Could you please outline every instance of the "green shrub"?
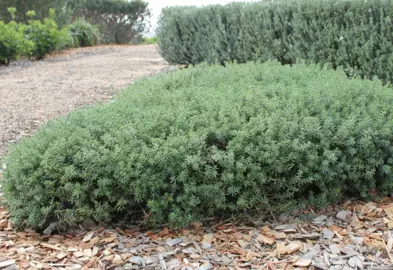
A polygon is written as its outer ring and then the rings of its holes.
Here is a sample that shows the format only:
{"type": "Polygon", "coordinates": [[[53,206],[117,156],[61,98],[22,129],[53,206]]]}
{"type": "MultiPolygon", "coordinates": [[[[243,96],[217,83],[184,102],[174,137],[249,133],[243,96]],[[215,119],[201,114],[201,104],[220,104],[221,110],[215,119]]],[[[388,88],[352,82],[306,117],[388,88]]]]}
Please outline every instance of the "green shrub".
{"type": "Polygon", "coordinates": [[[3,184],[8,205],[16,225],[43,228],[51,221],[70,224],[89,218],[101,221],[113,221],[120,218],[138,218],[137,213],[147,213],[153,223],[168,222],[172,225],[182,225],[193,219],[223,213],[251,210],[266,211],[286,211],[307,205],[322,206],[349,197],[369,199],[369,189],[376,189],[383,195],[393,191],[392,173],[393,153],[393,92],[378,81],[363,81],[359,79],[347,79],[345,74],[329,70],[322,70],[302,64],[291,67],[270,62],[263,64],[248,63],[243,65],[211,66],[205,65],[138,81],[117,97],[114,102],[79,110],[46,124],[33,136],[12,147],[7,158],[3,184]]]}
{"type": "MultiPolygon", "coordinates": [[[[29,20],[29,23],[26,28],[26,33],[28,40],[34,42],[34,48],[32,52],[32,56],[37,59],[42,59],[49,53],[56,50],[63,49],[69,47],[70,43],[72,42],[70,34],[66,28],[59,30],[57,25],[54,19],[54,11],[52,10],[49,18],[45,18],[43,22],[39,20],[29,20]]],[[[32,17],[36,16],[34,11],[29,11],[27,16],[32,17]]]]}
{"type": "Polygon", "coordinates": [[[98,26],[100,31],[100,42],[108,44],[129,44],[134,41],[137,36],[145,31],[147,27],[147,20],[150,16],[150,10],[147,8],[149,4],[145,1],[137,0],[115,0],[117,1],[109,0],[97,0],[93,1],[79,1],[81,2],[75,10],[74,16],[85,18],[93,24],[98,26]]]}
{"type": "Polygon", "coordinates": [[[14,22],[9,22],[11,23],[6,24],[0,20],[0,64],[9,64],[10,61],[19,59],[19,57],[24,56],[28,56],[33,48],[33,43],[25,38],[24,31],[24,25],[18,24],[14,22]]]}
{"type": "Polygon", "coordinates": [[[157,44],[158,40],[158,38],[157,37],[153,37],[147,38],[149,37],[144,37],[143,40],[142,44],[147,45],[153,44],[157,44]]]}
{"type": "Polygon", "coordinates": [[[92,46],[96,44],[97,42],[99,31],[97,27],[84,20],[80,19],[78,19],[69,26],[69,30],[71,33],[75,41],[76,45],[81,47],[92,46]]]}
{"type": "Polygon", "coordinates": [[[355,75],[369,79],[377,75],[384,83],[393,82],[393,39],[393,26],[391,12],[393,8],[393,1],[377,0],[373,1],[353,0],[340,1],[334,0],[307,0],[293,1],[287,0],[252,3],[235,3],[223,6],[191,7],[177,7],[164,9],[159,21],[158,34],[160,51],[164,58],[171,63],[186,64],[196,64],[206,61],[210,63],[223,63],[227,61],[245,62],[253,60],[261,60],[276,59],[284,64],[294,64],[298,58],[312,62],[327,63],[334,68],[344,67],[350,76],[355,75]]]}

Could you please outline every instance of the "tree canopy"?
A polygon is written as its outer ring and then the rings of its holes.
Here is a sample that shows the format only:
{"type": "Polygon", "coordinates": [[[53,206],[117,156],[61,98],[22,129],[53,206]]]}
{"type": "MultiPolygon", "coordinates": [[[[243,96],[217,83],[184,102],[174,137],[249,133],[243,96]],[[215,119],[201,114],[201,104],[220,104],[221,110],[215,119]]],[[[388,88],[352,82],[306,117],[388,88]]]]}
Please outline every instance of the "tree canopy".
{"type": "Polygon", "coordinates": [[[78,4],[75,14],[76,16],[83,17],[92,23],[100,26],[101,32],[103,35],[103,42],[108,43],[129,43],[136,35],[145,31],[148,26],[147,24],[147,20],[150,16],[150,12],[148,8],[148,3],[140,0],[127,1],[125,0],[85,0],[78,4]]]}

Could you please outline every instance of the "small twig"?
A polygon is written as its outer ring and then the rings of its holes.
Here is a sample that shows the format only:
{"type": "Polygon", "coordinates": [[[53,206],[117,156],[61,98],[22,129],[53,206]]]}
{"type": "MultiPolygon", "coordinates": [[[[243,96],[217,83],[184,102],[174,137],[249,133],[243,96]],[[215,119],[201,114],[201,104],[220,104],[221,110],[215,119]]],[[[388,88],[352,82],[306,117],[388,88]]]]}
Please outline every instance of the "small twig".
{"type": "Polygon", "coordinates": [[[250,222],[251,221],[254,225],[255,226],[259,226],[261,225],[263,220],[266,217],[263,215],[260,217],[255,221],[246,213],[244,213],[250,222]]]}
{"type": "Polygon", "coordinates": [[[210,227],[210,229],[214,229],[225,224],[230,222],[233,218],[233,217],[230,218],[225,220],[221,222],[210,227]]]}
{"type": "Polygon", "coordinates": [[[278,223],[278,221],[273,213],[273,211],[271,210],[269,211],[275,223],[278,223]]]}
{"type": "Polygon", "coordinates": [[[383,238],[382,241],[384,247],[391,262],[393,265],[393,258],[389,251],[385,241],[383,238]]]}

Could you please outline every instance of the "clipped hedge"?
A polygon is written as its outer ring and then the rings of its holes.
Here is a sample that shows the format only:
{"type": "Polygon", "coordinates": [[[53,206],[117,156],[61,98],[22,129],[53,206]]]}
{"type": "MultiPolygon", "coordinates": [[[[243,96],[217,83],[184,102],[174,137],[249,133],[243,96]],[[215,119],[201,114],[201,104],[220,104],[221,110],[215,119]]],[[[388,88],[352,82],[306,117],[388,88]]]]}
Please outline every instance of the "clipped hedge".
{"type": "Polygon", "coordinates": [[[46,124],[33,136],[12,147],[7,157],[3,183],[8,205],[16,225],[43,228],[54,220],[62,224],[73,224],[88,218],[106,222],[120,219],[149,217],[151,223],[168,222],[173,226],[185,224],[191,220],[216,214],[248,210],[269,211],[285,211],[303,207],[308,203],[314,206],[323,206],[346,197],[370,199],[369,190],[377,190],[382,195],[393,191],[392,171],[393,155],[393,92],[376,81],[348,80],[344,73],[319,69],[301,64],[292,67],[273,62],[262,64],[249,63],[244,65],[212,66],[205,65],[138,81],[117,97],[114,102],[82,109],[46,124]]]}
{"type": "Polygon", "coordinates": [[[392,19],[393,1],[377,0],[370,1],[358,0],[287,0],[285,1],[270,1],[254,3],[235,3],[222,6],[218,5],[203,7],[176,7],[164,9],[159,21],[158,34],[160,51],[164,58],[171,63],[184,64],[196,64],[206,61],[210,63],[233,61],[242,63],[252,60],[261,60],[276,59],[284,64],[294,64],[298,58],[320,63],[327,63],[334,68],[343,67],[349,76],[357,75],[363,78],[372,78],[377,75],[384,83],[393,81],[393,26],[392,19]]]}

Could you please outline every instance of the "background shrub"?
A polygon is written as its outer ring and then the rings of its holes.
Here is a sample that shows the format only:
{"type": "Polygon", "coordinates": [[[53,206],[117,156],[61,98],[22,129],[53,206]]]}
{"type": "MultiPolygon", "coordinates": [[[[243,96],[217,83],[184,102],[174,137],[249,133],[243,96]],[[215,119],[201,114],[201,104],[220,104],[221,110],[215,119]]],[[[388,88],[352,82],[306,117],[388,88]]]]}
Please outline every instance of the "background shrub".
{"type": "Polygon", "coordinates": [[[269,211],[287,211],[307,205],[320,206],[348,197],[369,199],[369,189],[376,189],[383,195],[393,191],[392,173],[393,153],[393,92],[376,81],[348,80],[344,73],[318,69],[301,64],[291,67],[269,62],[264,64],[249,63],[242,65],[214,66],[201,66],[141,80],[120,94],[114,102],[79,110],[46,124],[33,136],[12,147],[5,161],[7,166],[3,181],[5,196],[14,220],[18,225],[43,228],[51,221],[70,224],[89,218],[101,221],[142,217],[143,212],[150,215],[150,223],[168,222],[172,225],[182,225],[193,219],[216,214],[248,210],[269,211]]]}
{"type": "Polygon", "coordinates": [[[85,0],[73,0],[71,1],[57,0],[0,0],[0,20],[7,22],[13,20],[19,23],[27,24],[30,19],[26,12],[34,10],[38,19],[42,20],[45,18],[49,17],[49,10],[54,9],[57,15],[55,19],[58,25],[63,26],[69,23],[72,15],[72,9],[80,2],[85,0]],[[18,11],[15,16],[11,16],[7,10],[10,7],[14,7],[18,11]]]}
{"type": "Polygon", "coordinates": [[[13,22],[6,24],[0,20],[0,64],[9,64],[10,61],[19,59],[19,57],[24,56],[28,56],[30,53],[34,45],[32,42],[26,39],[24,34],[25,26],[17,23],[13,22]]]}
{"type": "Polygon", "coordinates": [[[144,32],[148,27],[147,20],[150,16],[150,12],[148,8],[148,3],[144,1],[138,0],[129,1],[127,0],[89,0],[83,1],[78,5],[74,12],[74,16],[86,19],[86,20],[99,27],[101,37],[100,41],[103,43],[129,44],[134,40],[136,36],[144,32]]]}
{"type": "Polygon", "coordinates": [[[361,77],[370,79],[374,76],[378,76],[384,83],[393,82],[393,39],[393,26],[391,12],[393,5],[393,1],[377,0],[373,1],[353,0],[342,1],[332,0],[303,0],[299,1],[275,1],[252,3],[236,3],[223,6],[216,5],[198,8],[194,7],[177,7],[164,9],[159,22],[158,34],[160,51],[164,58],[171,63],[186,64],[196,64],[206,61],[210,63],[223,63],[227,61],[246,62],[252,60],[262,60],[275,59],[284,64],[294,64],[298,58],[312,62],[327,63],[334,68],[343,67],[350,76],[357,75],[361,77]]]}
{"type": "MultiPolygon", "coordinates": [[[[68,47],[72,43],[71,36],[67,28],[59,29],[54,19],[55,15],[53,10],[52,10],[49,17],[45,18],[43,22],[39,20],[30,20],[26,28],[26,33],[27,39],[34,43],[34,47],[32,51],[32,56],[37,59],[42,59],[49,53],[53,51],[63,49],[68,47]]],[[[34,18],[35,12],[33,11],[29,11],[29,16],[34,18]]]]}
{"type": "Polygon", "coordinates": [[[158,38],[156,37],[144,37],[142,43],[140,43],[146,45],[157,44],[158,40],[158,38]]]}
{"type": "Polygon", "coordinates": [[[78,19],[69,26],[69,30],[74,40],[75,45],[81,47],[92,46],[96,44],[98,39],[99,31],[97,27],[92,25],[88,22],[84,20],[80,19],[78,19]]]}

